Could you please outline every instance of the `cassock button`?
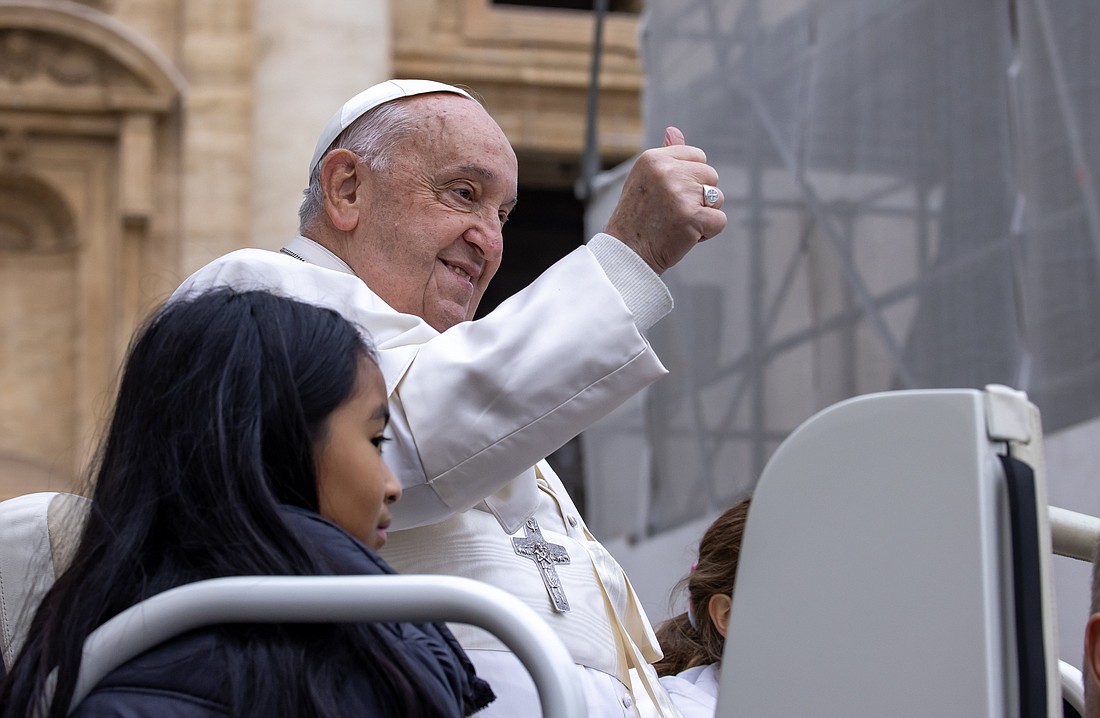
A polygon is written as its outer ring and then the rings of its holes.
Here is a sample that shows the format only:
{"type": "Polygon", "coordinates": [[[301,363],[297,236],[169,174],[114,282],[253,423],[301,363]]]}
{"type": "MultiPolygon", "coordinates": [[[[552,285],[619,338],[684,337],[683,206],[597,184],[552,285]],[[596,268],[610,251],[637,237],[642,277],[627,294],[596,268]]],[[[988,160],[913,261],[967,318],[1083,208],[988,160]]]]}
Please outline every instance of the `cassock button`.
{"type": "Polygon", "coordinates": [[[572,515],[568,515],[568,521],[571,527],[575,528],[578,526],[579,522],[576,516],[572,515]]]}
{"type": "Polygon", "coordinates": [[[628,693],[624,693],[621,700],[623,707],[629,710],[633,705],[633,701],[632,696],[628,693]]]}

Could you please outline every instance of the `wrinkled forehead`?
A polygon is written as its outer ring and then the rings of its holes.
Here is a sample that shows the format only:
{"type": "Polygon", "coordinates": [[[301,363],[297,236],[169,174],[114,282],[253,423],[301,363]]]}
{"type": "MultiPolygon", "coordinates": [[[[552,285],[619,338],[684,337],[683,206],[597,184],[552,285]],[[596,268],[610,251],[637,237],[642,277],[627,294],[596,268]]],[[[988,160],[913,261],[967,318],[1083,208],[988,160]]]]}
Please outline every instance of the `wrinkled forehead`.
{"type": "Polygon", "coordinates": [[[485,138],[485,142],[495,142],[512,148],[503,130],[484,107],[475,100],[457,95],[441,93],[434,93],[407,98],[396,101],[406,105],[411,113],[426,131],[457,133],[466,132],[471,135],[485,138]]]}
{"type": "Polygon", "coordinates": [[[435,161],[441,163],[452,161],[468,164],[485,164],[502,177],[514,180],[519,168],[515,152],[501,127],[478,102],[455,95],[433,94],[403,99],[399,102],[408,103],[416,119],[416,128],[404,141],[409,149],[428,152],[435,161]]]}

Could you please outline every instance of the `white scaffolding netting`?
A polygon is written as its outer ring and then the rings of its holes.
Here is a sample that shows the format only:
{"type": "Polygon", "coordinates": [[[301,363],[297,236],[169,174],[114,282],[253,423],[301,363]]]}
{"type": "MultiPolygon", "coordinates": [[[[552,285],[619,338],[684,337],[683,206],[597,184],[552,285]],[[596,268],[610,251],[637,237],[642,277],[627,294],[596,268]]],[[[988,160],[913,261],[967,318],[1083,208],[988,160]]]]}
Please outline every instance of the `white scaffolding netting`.
{"type": "Polygon", "coordinates": [[[1010,0],[945,3],[939,0],[664,0],[648,3],[642,39],[646,144],[659,144],[665,125],[680,126],[691,144],[702,146],[720,173],[730,225],[665,275],[678,305],[673,316],[654,327],[650,339],[672,373],[643,398],[643,417],[613,417],[585,435],[591,520],[606,535],[645,536],[705,515],[748,492],[777,444],[812,413],[849,396],[882,390],[1008,384],[1027,391],[1041,410],[1048,432],[1100,415],[1100,43],[1100,5],[1091,0],[1010,0]],[[635,497],[638,471],[651,477],[643,497],[635,497]]]}

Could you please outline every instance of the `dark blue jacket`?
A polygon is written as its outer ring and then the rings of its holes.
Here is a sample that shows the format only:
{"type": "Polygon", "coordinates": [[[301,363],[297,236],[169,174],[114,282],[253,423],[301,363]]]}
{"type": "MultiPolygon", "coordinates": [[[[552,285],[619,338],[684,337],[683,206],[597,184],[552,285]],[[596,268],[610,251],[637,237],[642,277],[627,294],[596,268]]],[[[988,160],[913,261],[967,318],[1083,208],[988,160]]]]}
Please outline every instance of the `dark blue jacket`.
{"type": "MultiPolygon", "coordinates": [[[[100,682],[73,714],[77,718],[209,718],[233,715],[229,707],[232,640],[226,636],[233,631],[236,640],[270,641],[271,626],[251,626],[213,627],[188,633],[158,646],[117,669],[100,682]]],[[[488,684],[476,676],[473,667],[450,632],[441,624],[375,623],[410,664],[411,682],[421,694],[437,696],[438,702],[455,708],[449,714],[457,718],[480,709],[494,698],[488,684]]],[[[334,575],[390,574],[395,572],[369,549],[334,524],[313,513],[287,507],[286,518],[306,546],[325,558],[334,575]]],[[[376,689],[377,676],[364,668],[348,655],[340,705],[345,715],[367,718],[401,715],[394,707],[381,705],[376,689]]],[[[268,686],[282,680],[309,679],[282,675],[277,666],[262,664],[267,653],[260,652],[254,675],[267,677],[268,686]]],[[[299,635],[305,642],[316,628],[306,625],[292,628],[299,635]]]]}

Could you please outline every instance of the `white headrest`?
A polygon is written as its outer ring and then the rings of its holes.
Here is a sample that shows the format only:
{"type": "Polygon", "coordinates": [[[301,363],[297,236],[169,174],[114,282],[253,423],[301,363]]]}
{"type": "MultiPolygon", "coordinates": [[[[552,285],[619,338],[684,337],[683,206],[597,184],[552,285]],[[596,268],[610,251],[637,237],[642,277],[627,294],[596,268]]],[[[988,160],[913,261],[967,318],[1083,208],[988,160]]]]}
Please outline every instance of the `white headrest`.
{"type": "Polygon", "coordinates": [[[38,492],[0,502],[0,656],[6,666],[10,666],[25,640],[27,629],[43,596],[49,589],[58,574],[67,566],[82,526],[87,500],[76,495],[53,492],[38,492]]]}

